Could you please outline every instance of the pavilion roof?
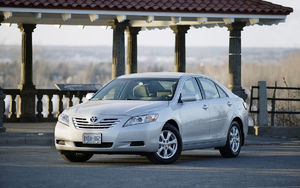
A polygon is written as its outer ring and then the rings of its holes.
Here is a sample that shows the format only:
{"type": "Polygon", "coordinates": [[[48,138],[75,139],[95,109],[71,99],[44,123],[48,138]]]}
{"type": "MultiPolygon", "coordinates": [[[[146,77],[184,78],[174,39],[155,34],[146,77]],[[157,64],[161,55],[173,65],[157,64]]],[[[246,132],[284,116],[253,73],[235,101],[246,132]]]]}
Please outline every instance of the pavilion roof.
{"type": "Polygon", "coordinates": [[[3,23],[21,23],[67,25],[97,25],[108,26],[113,24],[113,20],[117,19],[120,23],[125,20],[129,20],[130,25],[134,27],[144,27],[149,29],[156,28],[165,28],[174,25],[190,25],[194,27],[213,27],[217,26],[222,27],[233,22],[238,21],[244,22],[248,25],[252,25],[256,24],[263,25],[268,25],[277,24],[285,21],[287,15],[291,13],[293,9],[261,0],[0,0],[0,17],[2,12],[4,18],[3,23]]]}
{"type": "Polygon", "coordinates": [[[37,8],[73,9],[106,10],[129,11],[149,11],[172,12],[184,12],[207,13],[221,13],[244,14],[266,14],[287,15],[293,11],[293,8],[286,7],[261,0],[0,0],[0,7],[37,8]]]}

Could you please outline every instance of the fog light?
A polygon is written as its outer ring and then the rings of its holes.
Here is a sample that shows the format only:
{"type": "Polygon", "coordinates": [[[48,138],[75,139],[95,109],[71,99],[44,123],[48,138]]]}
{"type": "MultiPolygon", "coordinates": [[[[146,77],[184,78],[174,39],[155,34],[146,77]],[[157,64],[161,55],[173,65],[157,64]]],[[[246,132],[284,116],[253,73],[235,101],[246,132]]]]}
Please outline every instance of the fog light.
{"type": "Polygon", "coordinates": [[[56,140],[56,143],[59,145],[65,145],[65,141],[63,140],[56,140]]]}
{"type": "Polygon", "coordinates": [[[144,146],[144,142],[142,141],[135,141],[131,142],[130,146],[144,146]]]}

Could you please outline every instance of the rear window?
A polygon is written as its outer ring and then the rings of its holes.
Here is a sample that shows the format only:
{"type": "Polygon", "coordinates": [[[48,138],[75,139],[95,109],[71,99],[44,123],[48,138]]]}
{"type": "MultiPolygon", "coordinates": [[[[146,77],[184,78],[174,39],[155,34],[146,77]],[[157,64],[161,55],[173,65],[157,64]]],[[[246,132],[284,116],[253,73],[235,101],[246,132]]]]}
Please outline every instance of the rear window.
{"type": "Polygon", "coordinates": [[[211,81],[207,79],[201,78],[199,79],[200,81],[206,96],[206,99],[212,99],[219,98],[219,94],[217,89],[215,85],[215,84],[211,81]]]}

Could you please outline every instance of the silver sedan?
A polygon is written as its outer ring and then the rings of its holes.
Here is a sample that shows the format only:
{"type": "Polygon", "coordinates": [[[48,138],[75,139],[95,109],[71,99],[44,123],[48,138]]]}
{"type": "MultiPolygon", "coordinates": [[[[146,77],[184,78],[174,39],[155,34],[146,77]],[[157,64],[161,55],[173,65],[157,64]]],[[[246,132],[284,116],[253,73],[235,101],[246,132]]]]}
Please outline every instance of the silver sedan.
{"type": "Polygon", "coordinates": [[[248,117],[247,106],[243,100],[229,91],[226,87],[209,77],[199,74],[177,73],[164,73],[145,73],[120,76],[107,84],[96,93],[87,95],[88,101],[65,110],[59,117],[55,130],[55,144],[56,148],[66,160],[73,162],[83,162],[89,160],[94,154],[113,153],[128,153],[145,155],[151,161],[155,163],[172,163],[176,161],[183,150],[188,150],[206,148],[218,148],[222,157],[237,157],[245,140],[248,128],[248,117]]]}

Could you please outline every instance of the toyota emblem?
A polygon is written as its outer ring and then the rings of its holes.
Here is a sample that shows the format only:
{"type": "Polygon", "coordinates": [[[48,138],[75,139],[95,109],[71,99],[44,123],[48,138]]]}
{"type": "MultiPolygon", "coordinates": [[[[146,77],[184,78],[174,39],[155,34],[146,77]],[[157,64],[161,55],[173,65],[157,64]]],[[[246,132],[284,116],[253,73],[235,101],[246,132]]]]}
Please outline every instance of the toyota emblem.
{"type": "Polygon", "coordinates": [[[98,118],[94,116],[90,118],[90,121],[93,123],[97,122],[98,118]]]}

